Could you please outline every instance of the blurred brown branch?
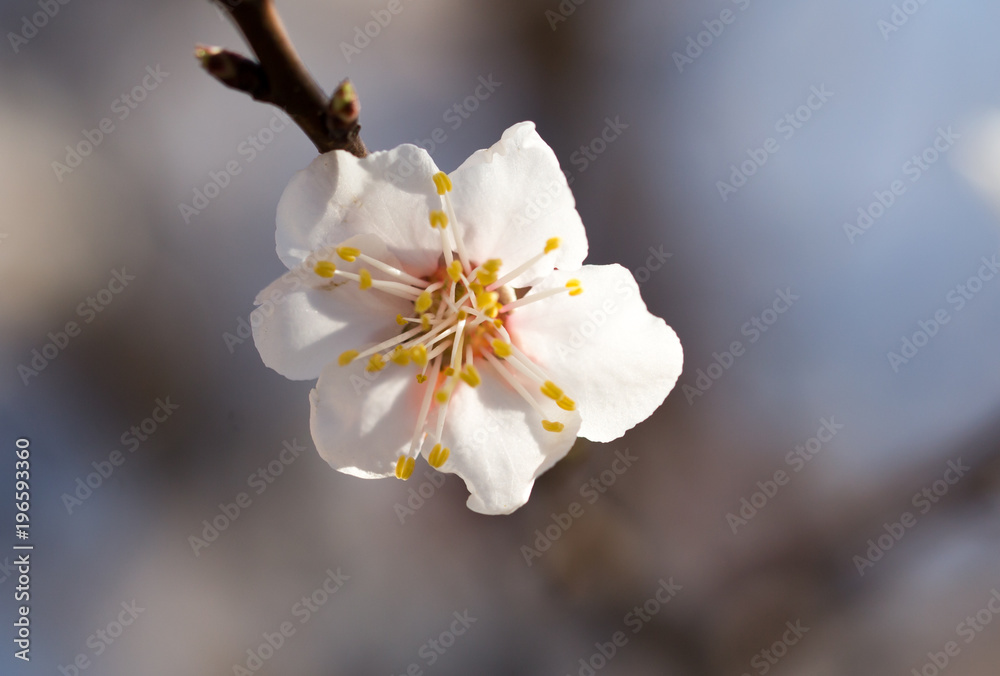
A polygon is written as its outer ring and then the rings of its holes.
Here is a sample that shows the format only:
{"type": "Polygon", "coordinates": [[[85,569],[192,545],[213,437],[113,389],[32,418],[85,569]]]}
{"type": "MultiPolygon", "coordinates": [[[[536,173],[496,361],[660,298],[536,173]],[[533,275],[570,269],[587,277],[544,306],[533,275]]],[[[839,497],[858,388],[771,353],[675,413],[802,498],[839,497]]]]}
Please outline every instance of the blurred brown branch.
{"type": "Polygon", "coordinates": [[[342,149],[361,158],[369,153],[359,135],[360,127],[358,122],[359,102],[349,79],[342,82],[332,97],[328,98],[306,69],[294,48],[271,0],[216,0],[217,4],[228,13],[257,57],[256,61],[217,47],[198,47],[196,54],[206,71],[226,86],[245,92],[256,100],[270,103],[284,110],[308,136],[320,152],[342,149]]]}

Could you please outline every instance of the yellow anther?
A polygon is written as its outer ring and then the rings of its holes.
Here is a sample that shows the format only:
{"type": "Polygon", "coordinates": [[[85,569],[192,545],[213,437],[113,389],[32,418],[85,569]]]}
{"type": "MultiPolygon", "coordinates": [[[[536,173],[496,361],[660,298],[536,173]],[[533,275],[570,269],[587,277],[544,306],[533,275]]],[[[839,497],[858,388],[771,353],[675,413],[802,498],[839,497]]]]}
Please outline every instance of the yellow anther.
{"type": "Polygon", "coordinates": [[[338,364],[341,366],[345,366],[352,362],[359,354],[359,351],[355,350],[347,350],[341,354],[338,358],[338,364]]]}
{"type": "Polygon", "coordinates": [[[558,399],[556,403],[562,409],[568,411],[574,411],[576,407],[575,406],[575,401],[564,395],[558,399]]]}
{"type": "Polygon", "coordinates": [[[423,374],[417,374],[416,376],[416,380],[419,384],[423,384],[427,380],[427,376],[423,374]]]}
{"type": "Polygon", "coordinates": [[[402,480],[407,480],[412,475],[415,465],[415,458],[400,456],[397,461],[395,469],[395,473],[396,477],[402,480]]]}
{"type": "Polygon", "coordinates": [[[439,390],[435,395],[436,400],[441,404],[447,403],[449,395],[447,391],[443,390],[439,390]]]}
{"type": "Polygon", "coordinates": [[[401,345],[397,345],[390,358],[395,363],[401,366],[405,366],[409,364],[410,360],[410,356],[409,351],[405,350],[401,345]]]}
{"type": "Polygon", "coordinates": [[[499,306],[495,305],[486,310],[485,313],[488,317],[495,319],[498,315],[500,310],[499,306]]]}
{"type": "Polygon", "coordinates": [[[567,281],[565,285],[568,290],[569,288],[569,296],[575,296],[581,294],[583,291],[580,280],[574,278],[567,281]]]}
{"type": "Polygon", "coordinates": [[[409,356],[416,365],[422,368],[428,363],[428,356],[426,347],[422,344],[419,344],[409,349],[409,356]]]}
{"type": "Polygon", "coordinates": [[[354,247],[341,246],[336,249],[336,251],[339,257],[348,262],[353,262],[361,253],[359,249],[354,247]]]}
{"type": "Polygon", "coordinates": [[[545,420],[542,420],[542,425],[545,430],[551,432],[557,433],[563,431],[565,427],[563,423],[545,420]]]}
{"type": "Polygon", "coordinates": [[[545,381],[545,383],[541,386],[540,391],[546,396],[558,402],[563,396],[563,391],[551,381],[545,381]]]}
{"type": "Polygon", "coordinates": [[[497,318],[495,319],[494,320],[494,325],[499,328],[503,326],[503,320],[498,318],[497,318]]]}
{"type": "Polygon", "coordinates": [[[415,302],[414,306],[417,313],[425,313],[431,306],[433,301],[431,293],[427,291],[423,291],[415,302]]]}
{"type": "Polygon", "coordinates": [[[314,268],[314,271],[319,277],[330,278],[334,276],[337,267],[331,262],[326,260],[317,262],[314,268]]]}
{"type": "Polygon", "coordinates": [[[428,464],[435,468],[440,468],[447,460],[450,454],[450,450],[446,447],[444,447],[440,444],[436,444],[432,450],[428,457],[428,464]]]}
{"type": "Polygon", "coordinates": [[[370,272],[366,269],[362,268],[359,272],[360,281],[359,282],[360,289],[364,290],[370,288],[372,285],[372,278],[370,272]]]}
{"type": "Polygon", "coordinates": [[[512,349],[510,344],[498,339],[494,339],[492,342],[493,351],[496,356],[502,358],[508,358],[512,353],[512,349]]]}
{"type": "Polygon", "coordinates": [[[408,322],[407,321],[402,315],[403,314],[397,314],[396,319],[396,323],[401,326],[405,326],[408,322]]]}
{"type": "Polygon", "coordinates": [[[460,321],[467,318],[467,312],[464,310],[459,310],[459,311],[456,316],[457,320],[460,321]]]}
{"type": "Polygon", "coordinates": [[[439,195],[443,195],[452,190],[452,183],[449,176],[443,172],[438,172],[432,177],[439,195]]]}
{"type": "Polygon", "coordinates": [[[449,377],[453,376],[455,373],[455,369],[449,366],[444,371],[445,376],[449,377]]]}
{"type": "Polygon", "coordinates": [[[481,291],[476,294],[476,306],[480,309],[487,309],[495,305],[499,299],[499,292],[494,292],[481,291]]]}
{"type": "Polygon", "coordinates": [[[560,246],[560,240],[558,237],[554,237],[547,240],[544,250],[544,253],[547,254],[556,249],[560,246]]]}
{"type": "Polygon", "coordinates": [[[429,314],[421,314],[421,327],[423,331],[429,331],[431,327],[431,319],[429,314]]]}
{"type": "Polygon", "coordinates": [[[471,364],[467,364],[463,369],[460,375],[461,379],[471,387],[476,387],[481,383],[481,379],[477,369],[471,364]]]}
{"type": "Polygon", "coordinates": [[[443,229],[447,227],[448,223],[448,218],[444,211],[437,210],[431,210],[429,218],[431,227],[435,229],[439,227],[443,229]]]}
{"type": "Polygon", "coordinates": [[[476,282],[472,282],[469,286],[469,290],[473,295],[477,295],[484,290],[484,286],[476,282]]]}
{"type": "Polygon", "coordinates": [[[462,269],[462,263],[458,260],[453,260],[451,264],[448,265],[447,270],[447,274],[452,281],[457,283],[461,279],[462,269]]]}
{"type": "Polygon", "coordinates": [[[385,361],[381,355],[376,353],[371,356],[365,370],[371,372],[376,372],[381,370],[386,366],[385,361]]]}
{"type": "Polygon", "coordinates": [[[478,283],[484,286],[491,284],[497,280],[497,276],[496,272],[483,269],[478,271],[476,277],[478,283]]]}
{"type": "Polygon", "coordinates": [[[490,272],[494,273],[498,272],[502,265],[502,259],[489,259],[481,266],[490,272]]]}

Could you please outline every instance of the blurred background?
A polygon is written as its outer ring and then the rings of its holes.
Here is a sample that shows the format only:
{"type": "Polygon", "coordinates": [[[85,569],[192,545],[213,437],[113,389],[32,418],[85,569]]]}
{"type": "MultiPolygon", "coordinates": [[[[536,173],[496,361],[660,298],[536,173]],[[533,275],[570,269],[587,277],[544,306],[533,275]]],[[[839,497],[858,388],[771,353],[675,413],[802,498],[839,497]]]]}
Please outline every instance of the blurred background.
{"type": "Polygon", "coordinates": [[[362,136],[372,150],[418,141],[446,171],[520,120],[533,119],[567,171],[590,239],[590,263],[620,263],[634,271],[650,309],[675,328],[685,347],[685,372],[657,413],[613,444],[582,444],[538,482],[529,503],[509,517],[485,517],[466,510],[463,482],[418,468],[411,481],[365,481],[334,472],[316,455],[308,433],[310,382],[291,382],[263,366],[245,325],[256,293],[284,271],[274,251],[274,212],[285,183],[316,154],[301,130],[274,119],[276,110],[223,87],[200,70],[191,52],[199,42],[246,51],[236,31],[211,3],[16,0],[2,4],[0,60],[0,424],[3,430],[0,577],[5,642],[3,674],[491,674],[740,676],[744,674],[996,674],[1000,658],[1000,226],[1000,7],[994,2],[843,1],[839,2],[522,0],[518,2],[281,0],[279,11],[305,62],[328,92],[350,75],[362,99],[362,136]],[[13,658],[13,444],[29,438],[32,464],[32,661],[13,658]]]}

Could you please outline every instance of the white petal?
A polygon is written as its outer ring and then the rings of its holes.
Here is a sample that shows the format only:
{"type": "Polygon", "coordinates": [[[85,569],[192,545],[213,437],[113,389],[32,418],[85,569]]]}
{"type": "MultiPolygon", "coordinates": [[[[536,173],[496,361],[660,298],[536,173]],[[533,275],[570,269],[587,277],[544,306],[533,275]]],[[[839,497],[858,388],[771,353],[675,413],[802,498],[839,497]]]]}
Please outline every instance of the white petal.
{"type": "Polygon", "coordinates": [[[380,478],[393,475],[398,456],[408,451],[411,435],[416,424],[420,401],[413,369],[401,368],[389,363],[382,371],[370,373],[365,370],[365,360],[358,360],[342,368],[335,363],[324,368],[316,387],[310,394],[311,409],[310,428],[314,442],[320,454],[334,469],[360,478],[380,478]]]}
{"type": "Polygon", "coordinates": [[[411,274],[422,276],[434,270],[440,253],[440,236],[429,224],[429,210],[441,208],[432,177],[438,170],[430,156],[418,146],[404,144],[394,149],[375,153],[360,159],[344,151],[334,151],[318,156],[307,168],[294,175],[278,203],[276,243],[279,257],[290,268],[302,262],[310,252],[322,249],[361,233],[378,234],[411,274]]]}
{"type": "MultiPolygon", "coordinates": [[[[302,264],[284,275],[261,292],[255,302],[258,306],[250,316],[254,340],[264,364],[290,379],[315,379],[326,364],[336,361],[341,352],[351,349],[361,350],[388,339],[400,331],[395,319],[398,313],[412,313],[412,302],[385,294],[374,289],[360,290],[356,282],[347,281],[331,289],[313,289],[313,284],[324,281],[314,274],[309,264],[302,264]]],[[[394,260],[384,250],[376,237],[369,235],[352,238],[343,244],[358,247],[391,264],[394,260]]],[[[355,271],[360,266],[357,262],[349,263],[330,255],[340,269],[355,271]]],[[[385,275],[375,270],[372,278],[385,279],[385,275]]]]}
{"type": "Polygon", "coordinates": [[[506,130],[500,141],[488,149],[477,151],[450,175],[453,185],[451,197],[470,257],[478,263],[490,258],[502,258],[505,269],[512,269],[542,251],[548,238],[559,237],[562,245],[513,281],[514,287],[527,285],[553,268],[577,269],[586,257],[588,247],[585,231],[572,194],[554,152],[538,135],[532,122],[523,122],[506,130]]]}
{"type": "MultiPolygon", "coordinates": [[[[549,420],[564,422],[566,428],[560,433],[546,432],[541,425],[542,418],[484,361],[479,369],[483,382],[476,388],[460,385],[455,391],[450,402],[443,436],[444,445],[450,449],[450,456],[440,471],[459,474],[471,493],[466,505],[474,511],[486,514],[508,514],[527,502],[535,479],[568,453],[575,440],[580,424],[579,413],[562,411],[551,402],[542,402],[549,420]]],[[[425,457],[429,452],[431,444],[425,443],[425,457]]]]}
{"type": "Polygon", "coordinates": [[[650,415],[660,406],[680,375],[683,362],[683,350],[675,333],[663,320],[648,312],[632,274],[620,265],[587,266],[573,272],[556,271],[528,293],[563,286],[570,277],[579,279],[585,292],[573,298],[566,293],[515,309],[507,323],[515,342],[552,376],[554,382],[575,400],[583,419],[580,435],[594,441],[607,442],[617,438],[650,415]]]}

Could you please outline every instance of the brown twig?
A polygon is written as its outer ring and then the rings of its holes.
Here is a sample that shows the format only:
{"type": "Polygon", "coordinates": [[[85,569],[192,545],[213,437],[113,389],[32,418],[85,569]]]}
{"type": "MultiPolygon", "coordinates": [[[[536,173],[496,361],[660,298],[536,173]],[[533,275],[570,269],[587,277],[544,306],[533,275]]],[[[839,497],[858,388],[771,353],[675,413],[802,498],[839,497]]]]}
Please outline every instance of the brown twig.
{"type": "Polygon", "coordinates": [[[206,71],[226,86],[245,92],[257,100],[272,104],[284,110],[308,136],[320,152],[341,149],[360,157],[367,155],[368,151],[360,137],[358,120],[359,104],[355,91],[349,80],[342,81],[332,98],[328,98],[306,69],[294,48],[271,0],[216,0],[219,6],[228,13],[257,57],[256,61],[217,47],[198,47],[196,54],[206,71]]]}

